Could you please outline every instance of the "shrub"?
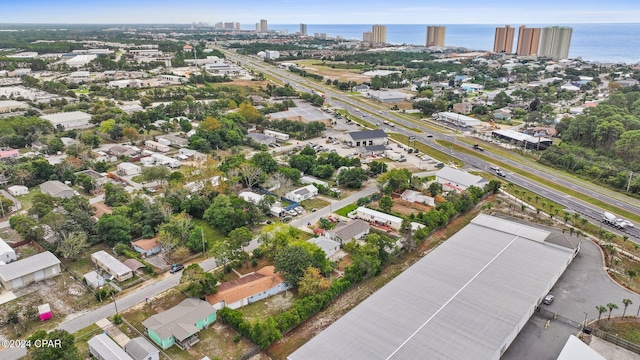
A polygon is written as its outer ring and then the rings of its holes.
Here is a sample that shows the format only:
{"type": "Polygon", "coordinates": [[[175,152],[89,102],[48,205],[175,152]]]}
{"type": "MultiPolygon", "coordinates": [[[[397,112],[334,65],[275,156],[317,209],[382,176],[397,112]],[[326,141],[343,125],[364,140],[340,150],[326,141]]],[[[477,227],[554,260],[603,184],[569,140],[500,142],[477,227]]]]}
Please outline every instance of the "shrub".
{"type": "Polygon", "coordinates": [[[114,324],[119,325],[123,323],[122,315],[118,313],[113,316],[113,320],[114,324]]]}

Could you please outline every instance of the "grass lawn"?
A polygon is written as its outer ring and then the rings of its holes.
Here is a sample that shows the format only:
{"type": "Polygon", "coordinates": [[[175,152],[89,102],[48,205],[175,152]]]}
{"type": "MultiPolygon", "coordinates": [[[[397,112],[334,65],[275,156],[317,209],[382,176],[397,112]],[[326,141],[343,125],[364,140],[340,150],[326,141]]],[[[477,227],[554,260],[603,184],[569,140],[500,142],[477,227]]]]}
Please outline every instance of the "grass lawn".
{"type": "Polygon", "coordinates": [[[88,347],[88,341],[94,336],[101,333],[103,330],[95,324],[92,324],[87,327],[73,334],[75,339],[75,344],[81,354],[86,354],[89,352],[88,347]]]}
{"type": "MultiPolygon", "coordinates": [[[[640,345],[640,320],[634,317],[630,318],[625,317],[624,320],[616,318],[617,319],[605,320],[606,312],[601,320],[594,325],[598,328],[635,344],[640,345]]],[[[630,312],[633,315],[632,309],[628,309],[627,315],[628,317],[630,312]]],[[[622,308],[625,305],[619,304],[622,308]]]]}
{"type": "MultiPolygon", "coordinates": [[[[464,166],[464,163],[456,158],[444,153],[429,146],[416,140],[417,141],[411,141],[411,145],[416,149],[423,153],[428,155],[435,159],[440,161],[444,163],[454,163],[460,167],[464,166]]],[[[406,135],[395,133],[390,133],[389,136],[393,139],[399,142],[404,145],[407,145],[408,139],[406,135]]]]}
{"type": "Polygon", "coordinates": [[[22,206],[22,210],[27,210],[31,208],[32,206],[33,200],[35,196],[41,194],[39,187],[35,187],[31,188],[28,194],[21,196],[17,197],[17,198],[20,202],[22,206]]]}
{"type": "Polygon", "coordinates": [[[244,315],[245,319],[250,321],[263,320],[270,316],[276,315],[289,309],[297,298],[296,294],[291,291],[286,291],[281,293],[260,301],[250,304],[239,309],[244,315]]]}
{"type": "Polygon", "coordinates": [[[611,204],[594,198],[590,196],[563,186],[547,179],[541,176],[535,175],[519,168],[514,167],[496,160],[475,150],[468,148],[446,141],[438,141],[438,143],[449,148],[453,149],[458,152],[462,152],[467,154],[472,155],[494,164],[525,177],[531,180],[560,191],[564,193],[604,209],[615,213],[636,222],[640,222],[640,216],[615,206],[611,204]]]}
{"type": "Polygon", "coordinates": [[[226,238],[224,234],[217,229],[212,228],[207,221],[200,219],[193,218],[192,221],[195,226],[200,226],[203,230],[204,236],[207,241],[211,244],[222,241],[226,238]]]}
{"type": "Polygon", "coordinates": [[[346,215],[358,208],[358,205],[354,204],[351,204],[335,211],[334,212],[338,215],[346,217],[348,216],[346,215]]]}
{"type": "Polygon", "coordinates": [[[319,209],[323,208],[330,205],[328,201],[316,198],[312,198],[312,199],[305,200],[300,203],[300,205],[304,208],[309,211],[314,208],[319,209]]]}

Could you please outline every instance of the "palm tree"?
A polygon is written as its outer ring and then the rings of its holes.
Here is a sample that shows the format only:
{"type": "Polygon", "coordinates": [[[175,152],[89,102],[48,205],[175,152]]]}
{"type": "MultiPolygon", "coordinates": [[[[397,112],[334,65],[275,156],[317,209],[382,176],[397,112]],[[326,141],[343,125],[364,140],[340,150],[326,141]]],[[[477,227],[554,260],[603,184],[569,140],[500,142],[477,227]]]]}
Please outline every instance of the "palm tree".
{"type": "Polygon", "coordinates": [[[601,318],[601,315],[607,311],[607,308],[604,306],[600,306],[602,305],[595,307],[598,312],[598,324],[601,318]]]}
{"type": "Polygon", "coordinates": [[[640,244],[636,243],[634,243],[634,257],[637,253],[637,251],[640,247],[640,244]]]}
{"type": "Polygon", "coordinates": [[[563,216],[565,225],[566,225],[570,218],[570,214],[566,212],[564,212],[563,216]]]}
{"type": "Polygon", "coordinates": [[[631,301],[633,300],[629,299],[626,298],[622,300],[623,304],[624,304],[624,308],[622,318],[624,321],[625,314],[628,306],[634,303],[631,301]]]}
{"type": "Polygon", "coordinates": [[[588,222],[588,219],[584,218],[581,218],[580,220],[581,226],[584,230],[584,228],[588,222]]]}
{"type": "Polygon", "coordinates": [[[535,195],[534,199],[536,204],[537,204],[540,198],[539,195],[535,195]]]}
{"type": "Polygon", "coordinates": [[[609,321],[610,319],[610,318],[612,310],[617,309],[618,309],[618,306],[616,304],[612,303],[609,303],[606,305],[609,310],[608,319],[609,321]]]}
{"type": "Polygon", "coordinates": [[[622,238],[623,243],[627,241],[628,239],[629,241],[629,236],[627,235],[623,235],[622,238]]]}
{"type": "Polygon", "coordinates": [[[630,269],[626,272],[629,278],[629,285],[632,281],[633,283],[633,280],[638,274],[635,270],[631,269],[630,269]]]}
{"type": "Polygon", "coordinates": [[[572,216],[573,216],[574,220],[573,223],[576,224],[577,224],[577,223],[580,219],[581,218],[579,213],[575,212],[574,212],[572,216]]]}

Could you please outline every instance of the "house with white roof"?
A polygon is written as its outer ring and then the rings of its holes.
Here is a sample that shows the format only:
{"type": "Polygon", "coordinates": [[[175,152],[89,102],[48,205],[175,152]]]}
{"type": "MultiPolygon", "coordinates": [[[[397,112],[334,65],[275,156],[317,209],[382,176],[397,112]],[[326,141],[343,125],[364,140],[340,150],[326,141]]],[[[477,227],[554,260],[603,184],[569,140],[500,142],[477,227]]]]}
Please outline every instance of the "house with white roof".
{"type": "Polygon", "coordinates": [[[445,191],[451,191],[462,192],[471,186],[484,187],[489,181],[480,176],[471,174],[463,170],[462,170],[446,166],[434,174],[436,177],[436,182],[440,183],[445,191]]]}
{"type": "Polygon", "coordinates": [[[11,263],[0,267],[0,284],[5,289],[10,291],[24,286],[37,281],[44,280],[59,275],[61,272],[59,259],[53,254],[47,251],[11,263]]]}
{"type": "Polygon", "coordinates": [[[79,129],[84,129],[93,127],[93,124],[90,123],[92,115],[81,111],[75,111],[71,112],[65,112],[47,115],[42,115],[41,118],[50,122],[54,128],[61,126],[66,130],[79,129]]]}
{"type": "Polygon", "coordinates": [[[321,249],[322,249],[325,254],[326,258],[331,260],[335,260],[334,258],[336,254],[340,249],[340,243],[323,236],[318,237],[309,239],[307,242],[317,245],[321,249]]]}
{"type": "Polygon", "coordinates": [[[285,198],[293,201],[298,203],[305,200],[312,198],[318,195],[318,189],[313,185],[309,185],[302,187],[292,191],[285,194],[285,198]]]}
{"type": "Polygon", "coordinates": [[[1,238],[0,239],[0,264],[4,263],[5,264],[11,263],[17,259],[15,250],[1,238]]]}
{"type": "Polygon", "coordinates": [[[246,201],[257,205],[261,202],[264,197],[264,195],[253,193],[255,192],[246,191],[245,192],[241,192],[238,196],[246,201]]]}
{"type": "Polygon", "coordinates": [[[111,275],[115,280],[119,281],[123,281],[133,277],[133,271],[128,267],[114,257],[103,250],[91,254],[91,259],[94,264],[103,270],[111,275]]]}
{"type": "Polygon", "coordinates": [[[384,213],[361,206],[356,211],[356,218],[361,219],[368,222],[380,225],[387,226],[394,230],[399,230],[402,225],[403,219],[395,216],[384,213]]]}

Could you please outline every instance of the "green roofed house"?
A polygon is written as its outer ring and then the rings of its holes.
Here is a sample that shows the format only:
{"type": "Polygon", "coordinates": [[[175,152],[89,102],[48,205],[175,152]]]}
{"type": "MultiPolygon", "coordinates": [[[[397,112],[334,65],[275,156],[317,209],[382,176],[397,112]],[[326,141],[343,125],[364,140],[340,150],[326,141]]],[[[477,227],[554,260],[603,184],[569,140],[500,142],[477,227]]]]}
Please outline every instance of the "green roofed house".
{"type": "Polygon", "coordinates": [[[198,332],[204,328],[206,328],[216,320],[216,310],[208,302],[195,298],[189,298],[170,309],[155,315],[142,322],[149,337],[153,341],[164,350],[174,345],[174,344],[184,350],[190,348],[199,341],[198,332]]]}

